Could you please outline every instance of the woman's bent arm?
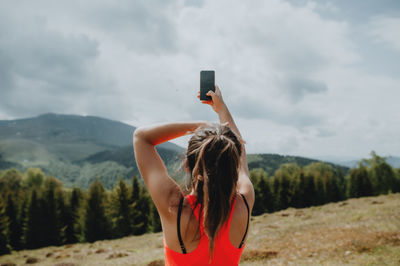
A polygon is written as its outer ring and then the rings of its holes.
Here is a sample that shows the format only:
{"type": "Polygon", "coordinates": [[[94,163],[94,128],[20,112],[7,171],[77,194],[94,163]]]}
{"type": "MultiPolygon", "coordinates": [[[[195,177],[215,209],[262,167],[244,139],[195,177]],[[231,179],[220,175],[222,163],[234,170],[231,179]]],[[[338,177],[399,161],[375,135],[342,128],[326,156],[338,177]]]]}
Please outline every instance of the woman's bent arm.
{"type": "Polygon", "coordinates": [[[175,204],[175,201],[179,199],[182,193],[177,183],[169,176],[165,165],[155,148],[156,145],[187,134],[192,132],[200,126],[206,124],[203,122],[175,122],[173,123],[166,123],[144,127],[137,128],[134,133],[133,141],[135,157],[140,173],[149,192],[162,218],[172,218],[169,208],[170,206],[175,204]]]}

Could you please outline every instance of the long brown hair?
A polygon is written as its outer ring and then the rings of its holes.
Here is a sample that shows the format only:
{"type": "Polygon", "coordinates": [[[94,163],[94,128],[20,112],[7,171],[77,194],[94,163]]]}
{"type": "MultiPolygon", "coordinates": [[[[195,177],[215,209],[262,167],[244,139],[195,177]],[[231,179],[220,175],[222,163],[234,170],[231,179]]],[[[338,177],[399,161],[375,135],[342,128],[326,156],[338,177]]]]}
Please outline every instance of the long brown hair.
{"type": "Polygon", "coordinates": [[[220,229],[229,217],[233,198],[235,194],[238,177],[238,171],[241,153],[241,144],[238,137],[228,126],[217,124],[211,124],[206,127],[202,127],[196,130],[191,138],[190,138],[186,155],[187,165],[190,171],[190,188],[197,193],[197,201],[201,206],[203,213],[202,219],[205,232],[209,239],[209,249],[210,259],[213,257],[216,238],[220,229]]]}

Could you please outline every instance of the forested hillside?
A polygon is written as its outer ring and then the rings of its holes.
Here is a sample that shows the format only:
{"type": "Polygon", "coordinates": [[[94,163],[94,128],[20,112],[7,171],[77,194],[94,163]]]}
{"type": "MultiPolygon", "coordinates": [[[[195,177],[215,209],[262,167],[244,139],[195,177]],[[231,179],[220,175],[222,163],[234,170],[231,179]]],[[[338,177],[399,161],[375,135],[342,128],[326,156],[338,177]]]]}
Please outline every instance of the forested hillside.
{"type": "MultiPolygon", "coordinates": [[[[20,171],[26,171],[29,167],[40,168],[46,175],[55,176],[67,187],[77,186],[87,189],[96,177],[110,190],[121,176],[127,181],[134,175],[139,175],[133,155],[132,138],[135,127],[120,122],[92,116],[63,115],[55,114],[45,114],[38,117],[6,121],[0,121],[0,169],[16,168],[20,171]]],[[[177,159],[184,149],[172,143],[163,143],[158,148],[161,155],[167,163],[167,169],[176,168],[177,159]]]]}
{"type": "MultiPolygon", "coordinates": [[[[94,180],[97,177],[107,189],[112,189],[121,176],[127,182],[134,175],[139,175],[134,156],[132,144],[132,134],[136,128],[126,124],[98,117],[54,114],[47,114],[36,117],[24,119],[5,121],[0,121],[0,170],[14,168],[23,172],[30,168],[40,168],[47,176],[54,176],[63,183],[66,188],[76,186],[86,190],[94,180]]],[[[293,156],[284,156],[276,154],[249,154],[248,159],[250,169],[261,168],[271,176],[284,163],[295,163],[300,166],[304,166],[316,160],[293,156]]],[[[158,151],[163,159],[171,175],[178,179],[184,176],[181,166],[185,149],[169,142],[157,146],[158,151]]],[[[332,165],[336,169],[340,170],[343,174],[347,174],[348,168],[332,165]]]]}
{"type": "MultiPolygon", "coordinates": [[[[31,249],[52,245],[60,245],[79,242],[92,242],[104,239],[109,239],[160,231],[161,229],[159,217],[146,189],[135,175],[128,183],[121,178],[111,190],[107,190],[98,179],[94,180],[87,191],[76,187],[72,189],[66,188],[56,178],[47,176],[39,169],[30,168],[25,173],[14,169],[0,172],[0,253],[7,253],[12,250],[31,249]]],[[[313,162],[305,166],[300,166],[294,163],[282,164],[271,176],[261,168],[251,170],[250,175],[256,194],[256,199],[252,215],[259,215],[266,212],[276,212],[290,207],[301,208],[321,205],[346,199],[400,192],[400,169],[394,169],[381,157],[372,152],[372,157],[362,161],[346,175],[339,169],[323,162],[313,162]]]]}

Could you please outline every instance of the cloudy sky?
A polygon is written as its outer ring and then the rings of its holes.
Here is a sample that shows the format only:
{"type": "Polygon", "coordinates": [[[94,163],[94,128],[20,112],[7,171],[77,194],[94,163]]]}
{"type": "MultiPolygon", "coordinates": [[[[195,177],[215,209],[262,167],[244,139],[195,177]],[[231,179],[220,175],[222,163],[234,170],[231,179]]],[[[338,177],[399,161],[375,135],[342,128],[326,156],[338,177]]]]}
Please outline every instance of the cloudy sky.
{"type": "MultiPolygon", "coordinates": [[[[380,155],[400,155],[400,1],[394,0],[335,1],[267,0],[244,1],[238,0],[184,0],[132,1],[128,0],[46,1],[0,0],[0,120],[35,116],[49,112],[98,116],[121,121],[137,126],[158,122],[200,120],[218,121],[210,107],[200,103],[196,97],[199,86],[199,71],[205,69],[216,70],[216,81],[247,143],[247,151],[253,153],[280,153],[318,158],[330,156],[345,158],[367,157],[373,149],[380,155]]],[[[174,142],[184,146],[186,139],[181,138],[174,142]]]]}

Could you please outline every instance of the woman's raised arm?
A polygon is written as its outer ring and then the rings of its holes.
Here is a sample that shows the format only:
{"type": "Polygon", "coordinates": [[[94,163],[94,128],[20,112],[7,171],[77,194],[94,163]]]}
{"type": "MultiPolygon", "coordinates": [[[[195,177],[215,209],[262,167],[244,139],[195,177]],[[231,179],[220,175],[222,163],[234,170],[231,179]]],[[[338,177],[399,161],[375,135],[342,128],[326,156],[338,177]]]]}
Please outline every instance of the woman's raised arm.
{"type": "Polygon", "coordinates": [[[192,132],[198,128],[198,127],[207,124],[204,122],[175,122],[173,123],[166,123],[137,128],[134,133],[133,140],[134,151],[136,160],[140,173],[149,192],[157,208],[160,215],[165,219],[173,218],[169,211],[169,207],[175,204],[182,194],[182,192],[178,184],[169,176],[165,165],[155,148],[156,145],[187,134],[192,132]]]}

